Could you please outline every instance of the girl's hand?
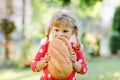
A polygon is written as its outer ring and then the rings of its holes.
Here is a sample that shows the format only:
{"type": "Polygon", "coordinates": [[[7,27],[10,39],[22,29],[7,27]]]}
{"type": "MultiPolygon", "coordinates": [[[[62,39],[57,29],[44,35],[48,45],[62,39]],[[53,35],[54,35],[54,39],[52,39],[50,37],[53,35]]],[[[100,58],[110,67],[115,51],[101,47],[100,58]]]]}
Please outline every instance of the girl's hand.
{"type": "Polygon", "coordinates": [[[49,62],[50,57],[47,53],[44,57],[44,58],[41,59],[43,60],[38,61],[36,65],[37,72],[38,71],[40,71],[48,65],[48,60],[49,62]]]}
{"type": "Polygon", "coordinates": [[[73,68],[76,72],[80,72],[81,68],[81,66],[77,61],[77,59],[76,54],[72,54],[70,57],[70,58],[73,63],[73,68]]]}
{"type": "Polygon", "coordinates": [[[70,54],[70,59],[72,62],[76,62],[77,60],[76,54],[72,54],[71,56],[70,54]]]}
{"type": "Polygon", "coordinates": [[[46,62],[47,64],[50,59],[50,55],[46,54],[44,57],[45,62],[46,62]]]}

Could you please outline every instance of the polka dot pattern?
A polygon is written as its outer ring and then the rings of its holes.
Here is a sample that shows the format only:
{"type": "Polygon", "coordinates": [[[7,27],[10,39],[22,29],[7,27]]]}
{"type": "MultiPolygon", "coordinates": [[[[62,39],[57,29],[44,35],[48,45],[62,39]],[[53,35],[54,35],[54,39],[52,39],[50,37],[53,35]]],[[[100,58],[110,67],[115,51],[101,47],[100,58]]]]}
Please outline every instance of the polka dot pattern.
{"type": "Polygon", "coordinates": [[[50,76],[52,75],[48,74],[48,78],[52,77],[50,76]]]}
{"type": "Polygon", "coordinates": [[[81,59],[79,59],[78,62],[81,63],[84,61],[81,59]]]}
{"type": "Polygon", "coordinates": [[[42,76],[43,78],[45,76],[45,72],[42,76]]]}
{"type": "Polygon", "coordinates": [[[36,62],[34,61],[33,59],[32,63],[36,62]]]}
{"type": "MultiPolygon", "coordinates": [[[[45,54],[47,54],[48,44],[50,44],[43,41],[45,40],[41,41],[41,45],[42,44],[39,49],[37,53],[38,53],[33,62],[32,61],[32,66],[31,66],[33,71],[36,72],[40,71],[38,70],[37,70],[36,66],[36,62],[42,60],[43,59],[45,54]]],[[[79,64],[83,65],[82,66],[82,70],[81,68],[80,74],[85,74],[87,71],[88,70],[84,59],[83,53],[81,52],[76,51],[76,49],[73,49],[73,53],[77,54],[76,57],[77,55],[77,60],[79,64]],[[83,64],[81,64],[81,63],[82,63],[83,64]]],[[[54,79],[47,69],[44,69],[43,74],[41,76],[40,80],[49,80],[47,79],[51,80],[55,80],[54,79]]],[[[76,76],[75,73],[74,73],[69,76],[69,80],[76,80],[76,76]]],[[[73,44],[72,47],[74,48],[73,44]]],[[[74,72],[74,70],[72,71],[74,72]]]]}
{"type": "Polygon", "coordinates": [[[83,70],[84,74],[87,70],[85,67],[83,70]]]}
{"type": "Polygon", "coordinates": [[[72,80],[75,80],[75,77],[73,77],[72,80]]]}
{"type": "Polygon", "coordinates": [[[41,54],[43,51],[42,47],[39,51],[41,54]]]}

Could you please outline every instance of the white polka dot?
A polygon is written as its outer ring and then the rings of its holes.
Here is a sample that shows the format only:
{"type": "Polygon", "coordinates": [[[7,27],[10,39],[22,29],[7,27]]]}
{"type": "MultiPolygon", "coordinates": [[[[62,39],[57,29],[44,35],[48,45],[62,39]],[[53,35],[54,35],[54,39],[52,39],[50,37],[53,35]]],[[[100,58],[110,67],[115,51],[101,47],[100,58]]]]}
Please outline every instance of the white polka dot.
{"type": "Polygon", "coordinates": [[[81,59],[79,59],[78,62],[81,63],[84,61],[81,59]]]}
{"type": "Polygon", "coordinates": [[[74,76],[72,80],[75,80],[75,78],[74,76]]]}
{"type": "Polygon", "coordinates": [[[85,67],[83,70],[84,74],[87,70],[85,67]]]}
{"type": "Polygon", "coordinates": [[[37,62],[33,60],[32,63],[37,62]]]}
{"type": "Polygon", "coordinates": [[[52,75],[48,74],[48,78],[52,77],[50,76],[52,75]]]}
{"type": "Polygon", "coordinates": [[[41,54],[43,51],[42,47],[39,51],[41,54]]]}
{"type": "Polygon", "coordinates": [[[46,75],[44,74],[41,76],[44,77],[46,75]]]}

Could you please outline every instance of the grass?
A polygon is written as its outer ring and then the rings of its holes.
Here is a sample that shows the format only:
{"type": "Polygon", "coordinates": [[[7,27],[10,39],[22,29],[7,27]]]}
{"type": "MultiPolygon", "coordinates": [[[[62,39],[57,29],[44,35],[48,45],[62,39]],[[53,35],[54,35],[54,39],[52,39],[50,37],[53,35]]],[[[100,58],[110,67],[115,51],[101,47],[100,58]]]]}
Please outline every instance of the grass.
{"type": "MultiPolygon", "coordinates": [[[[111,57],[107,58],[95,58],[88,60],[87,61],[89,70],[88,71],[86,75],[81,75],[77,74],[77,80],[120,80],[120,57],[111,57]]],[[[15,68],[3,68],[1,69],[0,70],[0,80],[39,80],[39,78],[42,72],[35,73],[30,70],[30,68],[21,69],[15,68]]]]}
{"type": "Polygon", "coordinates": [[[120,62],[120,57],[111,57],[107,58],[95,58],[88,61],[87,60],[89,70],[86,75],[82,76],[78,76],[77,74],[77,79],[80,80],[120,80],[120,64],[119,60],[120,62]]]}

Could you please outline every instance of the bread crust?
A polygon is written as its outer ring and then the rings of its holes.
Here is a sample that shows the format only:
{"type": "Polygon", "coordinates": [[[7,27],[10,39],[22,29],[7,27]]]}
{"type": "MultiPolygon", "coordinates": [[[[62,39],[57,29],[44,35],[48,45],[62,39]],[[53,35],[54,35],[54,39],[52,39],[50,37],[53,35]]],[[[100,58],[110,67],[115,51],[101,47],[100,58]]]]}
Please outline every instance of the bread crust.
{"type": "Polygon", "coordinates": [[[62,37],[57,37],[59,38],[54,38],[50,43],[48,49],[48,53],[51,57],[48,63],[48,70],[49,72],[54,78],[59,79],[64,79],[68,77],[71,73],[73,69],[73,66],[72,62],[69,57],[72,53],[72,48],[70,43],[66,38],[62,37]]]}

